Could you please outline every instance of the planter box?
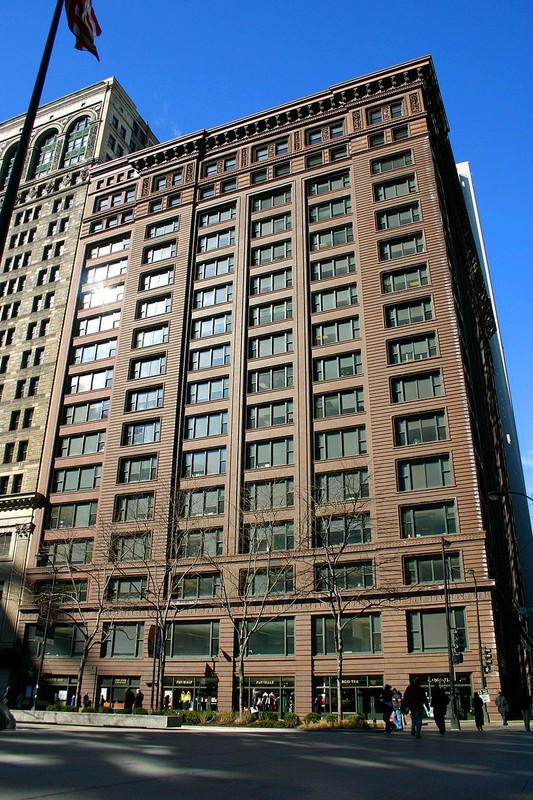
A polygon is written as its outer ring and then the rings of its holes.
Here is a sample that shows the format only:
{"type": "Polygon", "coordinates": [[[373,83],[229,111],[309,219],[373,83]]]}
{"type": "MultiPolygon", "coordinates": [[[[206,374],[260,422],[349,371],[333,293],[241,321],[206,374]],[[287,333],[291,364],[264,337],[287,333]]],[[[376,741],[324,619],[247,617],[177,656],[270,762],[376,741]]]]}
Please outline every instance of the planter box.
{"type": "Polygon", "coordinates": [[[182,727],[183,715],[174,716],[98,713],[37,711],[29,710],[13,710],[12,713],[18,723],[34,723],[97,727],[115,727],[149,729],[161,729],[182,727]]]}

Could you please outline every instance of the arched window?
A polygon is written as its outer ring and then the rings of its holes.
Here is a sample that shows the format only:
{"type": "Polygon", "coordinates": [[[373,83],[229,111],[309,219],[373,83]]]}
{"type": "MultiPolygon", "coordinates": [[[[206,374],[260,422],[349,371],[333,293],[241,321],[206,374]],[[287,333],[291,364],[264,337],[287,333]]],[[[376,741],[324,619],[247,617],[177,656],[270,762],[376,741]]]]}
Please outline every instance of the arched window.
{"type": "Polygon", "coordinates": [[[17,148],[17,144],[13,144],[11,148],[8,149],[4,157],[0,172],[0,192],[5,189],[12,170],[17,148]]]}
{"type": "Polygon", "coordinates": [[[71,127],[68,134],[62,164],[63,167],[72,166],[84,160],[88,139],[90,122],[89,117],[83,117],[75,122],[71,127]]]}
{"type": "Polygon", "coordinates": [[[40,177],[46,175],[50,170],[57,137],[56,132],[49,132],[40,139],[35,156],[33,169],[30,174],[30,178],[40,177]]]}

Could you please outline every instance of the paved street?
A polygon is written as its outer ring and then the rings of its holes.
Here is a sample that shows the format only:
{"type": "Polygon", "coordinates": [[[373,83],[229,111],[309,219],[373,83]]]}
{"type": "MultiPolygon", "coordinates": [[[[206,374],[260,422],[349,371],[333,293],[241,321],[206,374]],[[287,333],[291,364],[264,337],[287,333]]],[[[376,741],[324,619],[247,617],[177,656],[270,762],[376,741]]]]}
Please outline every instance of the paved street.
{"type": "Polygon", "coordinates": [[[406,731],[389,736],[375,731],[326,731],[322,732],[210,730],[187,728],[163,731],[117,730],[20,725],[17,730],[0,733],[0,797],[4,800],[56,799],[67,800],[294,800],[368,800],[428,798],[432,800],[503,800],[533,798],[533,733],[528,734],[516,722],[505,728],[495,724],[479,734],[472,726],[441,737],[432,724],[424,727],[422,740],[416,740],[406,731]]]}

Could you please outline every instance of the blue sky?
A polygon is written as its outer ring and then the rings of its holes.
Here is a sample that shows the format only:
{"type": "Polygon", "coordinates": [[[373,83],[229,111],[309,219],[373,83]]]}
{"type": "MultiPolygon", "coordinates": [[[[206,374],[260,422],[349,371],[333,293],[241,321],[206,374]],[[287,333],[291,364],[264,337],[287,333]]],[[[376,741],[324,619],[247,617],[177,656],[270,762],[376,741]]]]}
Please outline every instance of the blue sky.
{"type": "MultiPolygon", "coordinates": [[[[330,4],[317,0],[275,0],[245,3],[225,2],[180,3],[175,0],[128,0],[127,4],[92,0],[104,34],[97,40],[101,61],[73,49],[73,39],[63,15],[42,99],[43,103],[112,75],[117,77],[161,140],[219,124],[323,89],[327,86],[426,54],[432,54],[450,125],[450,136],[456,161],[469,161],[473,175],[508,368],[528,494],[533,494],[533,414],[530,410],[533,346],[533,281],[531,231],[525,225],[533,178],[531,143],[533,120],[530,77],[533,67],[533,4],[528,0],[445,2],[405,0],[401,3],[385,0],[375,5],[343,0],[330,4]]],[[[28,103],[56,0],[0,1],[3,34],[0,52],[0,120],[25,112],[28,103]]]]}

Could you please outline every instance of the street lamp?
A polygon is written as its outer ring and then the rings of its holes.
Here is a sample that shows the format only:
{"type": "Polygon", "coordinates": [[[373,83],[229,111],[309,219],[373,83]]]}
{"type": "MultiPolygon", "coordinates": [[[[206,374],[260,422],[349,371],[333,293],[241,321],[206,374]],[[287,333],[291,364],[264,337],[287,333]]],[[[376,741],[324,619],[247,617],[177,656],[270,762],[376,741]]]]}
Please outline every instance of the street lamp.
{"type": "Polygon", "coordinates": [[[450,725],[452,729],[460,729],[460,723],[457,712],[455,686],[455,675],[452,650],[452,642],[450,618],[449,590],[448,583],[448,574],[447,563],[445,553],[445,547],[451,545],[443,536],[441,540],[441,551],[444,582],[445,611],[447,642],[448,658],[450,685],[450,725]]]}
{"type": "Polygon", "coordinates": [[[481,635],[479,604],[477,581],[477,578],[474,569],[470,569],[466,572],[471,575],[472,575],[474,583],[475,599],[476,609],[477,625],[479,660],[482,689],[485,690],[487,686],[485,672],[483,666],[483,657],[481,635]]]}

